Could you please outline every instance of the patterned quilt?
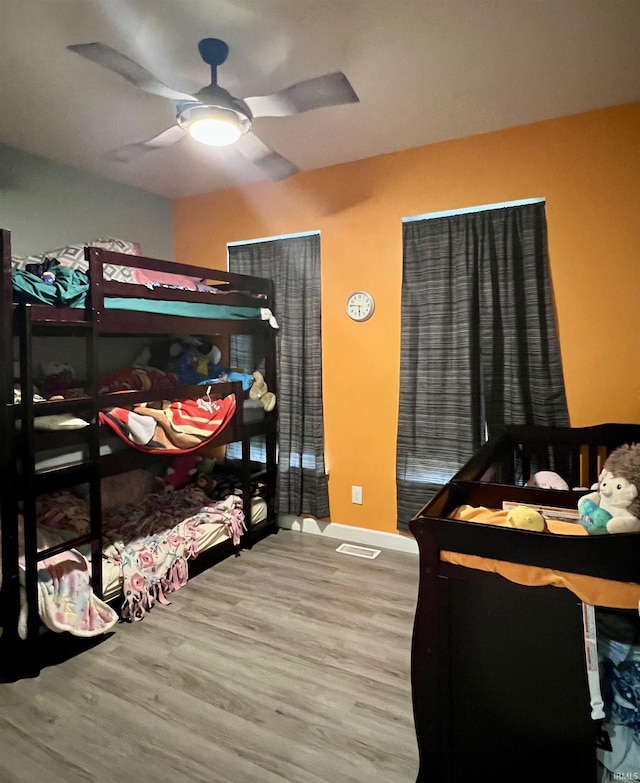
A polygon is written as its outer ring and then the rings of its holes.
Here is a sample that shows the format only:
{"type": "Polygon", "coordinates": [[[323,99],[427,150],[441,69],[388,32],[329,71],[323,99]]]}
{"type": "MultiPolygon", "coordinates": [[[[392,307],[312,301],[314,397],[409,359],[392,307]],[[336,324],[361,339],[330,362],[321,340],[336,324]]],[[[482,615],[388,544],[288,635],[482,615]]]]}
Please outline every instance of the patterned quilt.
{"type": "MultiPolygon", "coordinates": [[[[149,495],[140,503],[123,506],[106,512],[103,518],[103,557],[117,565],[122,576],[124,598],[121,611],[121,619],[129,621],[140,620],[157,603],[169,604],[167,596],[184,585],[188,576],[187,560],[198,556],[203,524],[223,524],[236,545],[245,529],[241,498],[232,495],[221,501],[210,501],[201,489],[193,486],[184,489],[149,495]]],[[[41,497],[39,501],[39,517],[41,524],[76,535],[87,531],[89,522],[89,510],[87,502],[65,491],[41,497]]]]}

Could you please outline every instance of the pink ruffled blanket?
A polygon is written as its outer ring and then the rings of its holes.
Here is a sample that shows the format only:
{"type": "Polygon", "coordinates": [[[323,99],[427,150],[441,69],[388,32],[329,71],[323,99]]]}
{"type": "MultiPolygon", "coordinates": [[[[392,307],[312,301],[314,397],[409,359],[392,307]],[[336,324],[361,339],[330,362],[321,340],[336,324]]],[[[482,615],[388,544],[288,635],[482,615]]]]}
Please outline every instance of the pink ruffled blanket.
{"type": "MultiPolygon", "coordinates": [[[[111,629],[118,621],[118,615],[112,608],[94,594],[91,585],[89,565],[84,555],[73,549],[43,560],[38,571],[38,607],[40,616],[44,624],[51,630],[58,632],[67,631],[76,636],[90,637],[102,634],[111,629]]],[[[45,531],[39,538],[39,546],[50,546],[59,542],[54,539],[44,543],[48,535],[45,531]]]]}
{"type": "MultiPolygon", "coordinates": [[[[84,556],[74,548],[38,562],[37,595],[39,615],[46,627],[55,632],[69,632],[75,636],[91,637],[105,633],[118,622],[118,615],[110,606],[96,596],[92,590],[89,565],[84,556]]],[[[38,551],[60,544],[67,537],[57,531],[40,528],[38,532],[38,551]]],[[[21,584],[21,606],[18,631],[22,638],[26,638],[26,621],[27,609],[24,589],[21,584]]],[[[19,541],[23,540],[22,526],[23,518],[19,517],[19,541]]],[[[19,566],[24,570],[25,560],[21,553],[19,566]]],[[[0,570],[0,585],[2,575],[0,570]]]]}

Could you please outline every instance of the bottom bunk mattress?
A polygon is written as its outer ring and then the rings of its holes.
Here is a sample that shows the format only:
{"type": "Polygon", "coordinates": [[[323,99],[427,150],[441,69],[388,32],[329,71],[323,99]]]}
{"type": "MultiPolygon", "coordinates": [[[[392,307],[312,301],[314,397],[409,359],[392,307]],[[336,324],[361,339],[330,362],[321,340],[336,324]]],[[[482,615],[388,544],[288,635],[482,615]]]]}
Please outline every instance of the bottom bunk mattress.
{"type": "MultiPolygon", "coordinates": [[[[38,563],[38,611],[44,626],[55,632],[67,631],[76,636],[95,636],[110,630],[120,619],[128,621],[140,620],[157,603],[169,604],[168,596],[188,581],[188,561],[231,539],[237,546],[246,528],[241,497],[233,494],[222,500],[211,500],[199,487],[192,486],[179,490],[149,494],[133,503],[115,506],[103,512],[103,550],[102,567],[103,601],[91,589],[90,548],[72,549],[38,563]],[[106,602],[116,601],[122,595],[119,615],[106,602]]],[[[88,501],[68,491],[61,491],[38,498],[38,549],[42,550],[88,532],[90,519],[88,501]]],[[[266,500],[254,497],[251,504],[253,526],[267,518],[266,500]]],[[[18,632],[22,638],[26,638],[27,611],[24,588],[21,587],[21,607],[18,632]]],[[[20,561],[24,574],[24,556],[20,561]]]]}
{"type": "MultiPolygon", "coordinates": [[[[146,613],[146,595],[155,596],[161,603],[166,602],[166,594],[184,585],[187,580],[187,560],[196,558],[219,544],[232,540],[237,546],[246,527],[242,507],[242,499],[235,495],[213,502],[206,498],[208,505],[201,505],[195,513],[185,517],[171,528],[167,528],[162,518],[166,513],[167,493],[148,497],[142,510],[146,533],[142,533],[137,523],[120,508],[116,515],[109,515],[107,524],[114,526],[111,533],[105,531],[105,536],[112,542],[104,547],[102,569],[103,593],[105,600],[110,601],[123,593],[122,619],[139,620],[146,613]],[[169,566],[157,589],[159,565],[163,560],[169,566]]],[[[267,506],[264,498],[252,498],[250,524],[255,526],[267,518],[267,506]]],[[[179,507],[184,501],[190,503],[193,491],[198,495],[203,491],[192,488],[168,493],[179,507]]]]}

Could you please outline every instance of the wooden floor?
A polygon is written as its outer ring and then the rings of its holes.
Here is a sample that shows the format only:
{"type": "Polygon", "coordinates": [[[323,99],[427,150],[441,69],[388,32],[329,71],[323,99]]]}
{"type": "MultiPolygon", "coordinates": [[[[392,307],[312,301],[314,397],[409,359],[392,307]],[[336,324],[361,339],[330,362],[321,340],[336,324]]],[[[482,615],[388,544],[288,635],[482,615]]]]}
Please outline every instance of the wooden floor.
{"type": "Polygon", "coordinates": [[[418,578],[417,556],[385,550],[373,562],[334,552],[340,542],[286,530],[211,568],[172,596],[171,607],[158,606],[140,623],[118,626],[114,634],[98,645],[45,670],[36,678],[0,685],[0,783],[345,783],[414,783],[418,766],[410,693],[410,641],[418,578]]]}

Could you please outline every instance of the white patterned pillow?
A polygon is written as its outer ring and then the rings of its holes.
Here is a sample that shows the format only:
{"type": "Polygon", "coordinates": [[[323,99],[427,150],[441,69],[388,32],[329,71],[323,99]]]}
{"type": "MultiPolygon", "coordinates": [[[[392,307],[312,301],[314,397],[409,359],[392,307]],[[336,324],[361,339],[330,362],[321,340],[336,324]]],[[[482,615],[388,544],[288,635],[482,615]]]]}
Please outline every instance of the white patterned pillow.
{"type": "MultiPolygon", "coordinates": [[[[138,243],[112,238],[102,238],[86,243],[68,245],[41,254],[24,257],[12,257],[12,266],[25,270],[26,264],[42,264],[45,258],[57,259],[61,266],[76,269],[83,272],[87,272],[88,266],[84,256],[85,245],[99,247],[114,252],[124,253],[132,255],[141,255],[140,247],[138,243]]],[[[116,265],[106,264],[104,268],[104,275],[106,280],[113,280],[123,282],[135,282],[132,268],[116,265]]]]}
{"type": "Polygon", "coordinates": [[[88,265],[84,258],[84,244],[72,244],[36,255],[28,256],[28,263],[42,263],[45,258],[54,259],[58,260],[60,266],[73,268],[82,271],[87,271],[88,265]]]}
{"type": "Polygon", "coordinates": [[[28,257],[22,256],[12,256],[11,261],[12,268],[26,270],[26,265],[29,261],[28,257]]]}
{"type": "Polygon", "coordinates": [[[100,247],[109,251],[114,252],[124,253],[132,255],[141,255],[140,245],[136,242],[131,242],[119,239],[107,237],[108,238],[100,238],[89,243],[91,246],[100,247]]]}
{"type": "MultiPolygon", "coordinates": [[[[117,252],[132,255],[141,255],[140,245],[138,243],[112,238],[101,238],[89,243],[93,246],[99,247],[112,252],[117,252]]],[[[136,282],[134,276],[135,270],[129,267],[116,265],[107,264],[103,268],[105,280],[132,283],[136,282]]]]}

